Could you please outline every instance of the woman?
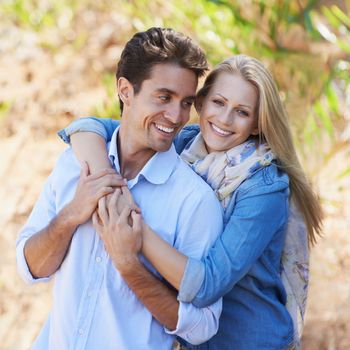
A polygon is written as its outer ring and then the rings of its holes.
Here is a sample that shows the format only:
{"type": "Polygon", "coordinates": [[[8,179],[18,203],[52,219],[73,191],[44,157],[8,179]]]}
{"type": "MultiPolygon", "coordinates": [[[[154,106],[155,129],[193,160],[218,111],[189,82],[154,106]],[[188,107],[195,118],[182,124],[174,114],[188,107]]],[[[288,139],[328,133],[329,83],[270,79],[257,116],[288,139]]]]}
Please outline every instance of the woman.
{"type": "MultiPolygon", "coordinates": [[[[223,207],[225,228],[205,258],[200,261],[186,257],[156,237],[149,228],[143,234],[143,252],[156,268],[179,292],[179,300],[192,303],[199,308],[212,303],[223,296],[223,308],[218,334],[198,348],[209,349],[294,349],[299,347],[299,323],[303,316],[305,305],[307,281],[303,279],[303,269],[307,267],[307,244],[303,221],[307,228],[309,243],[314,243],[321,226],[321,209],[317,197],[312,190],[299,163],[292,140],[286,113],[271,75],[261,63],[255,59],[244,55],[237,55],[222,62],[208,75],[203,87],[198,93],[195,105],[200,117],[200,133],[198,126],[188,126],[181,131],[175,142],[176,147],[181,156],[215,191],[223,207]],[[286,227],[288,216],[293,218],[289,227],[286,239],[286,227]],[[284,250],[282,278],[280,266],[283,246],[284,250]],[[293,220],[300,211],[302,220],[293,220]],[[305,256],[300,256],[300,248],[305,256]]],[[[104,146],[98,149],[81,134],[73,146],[80,160],[87,160],[93,170],[108,163],[104,146]]],[[[106,130],[96,121],[94,127],[81,120],[67,130],[69,134],[75,131],[95,131],[103,135],[107,132],[109,138],[116,125],[114,121],[102,121],[106,130]]]]}

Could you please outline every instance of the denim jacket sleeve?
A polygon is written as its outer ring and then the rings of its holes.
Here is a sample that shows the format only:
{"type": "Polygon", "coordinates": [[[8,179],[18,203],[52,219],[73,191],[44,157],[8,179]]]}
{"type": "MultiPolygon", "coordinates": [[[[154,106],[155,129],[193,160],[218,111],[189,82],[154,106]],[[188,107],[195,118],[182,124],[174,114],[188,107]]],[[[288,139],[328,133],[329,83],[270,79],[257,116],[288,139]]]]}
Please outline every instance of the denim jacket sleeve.
{"type": "Polygon", "coordinates": [[[191,302],[197,307],[205,307],[229,292],[233,287],[250,269],[254,263],[261,255],[275,235],[284,230],[288,214],[288,200],[289,192],[287,175],[283,180],[270,183],[259,181],[245,181],[252,185],[242,184],[235,192],[235,204],[229,220],[223,232],[210,249],[207,256],[201,260],[189,258],[181,284],[178,296],[179,301],[191,302]]]}
{"type": "Polygon", "coordinates": [[[102,118],[88,117],[86,118],[81,118],[74,121],[70,124],[66,128],[59,131],[58,134],[65,143],[70,143],[70,136],[75,133],[80,132],[93,132],[98,134],[104,138],[108,142],[110,141],[114,131],[119,125],[120,123],[119,121],[107,118],[102,118]]]}

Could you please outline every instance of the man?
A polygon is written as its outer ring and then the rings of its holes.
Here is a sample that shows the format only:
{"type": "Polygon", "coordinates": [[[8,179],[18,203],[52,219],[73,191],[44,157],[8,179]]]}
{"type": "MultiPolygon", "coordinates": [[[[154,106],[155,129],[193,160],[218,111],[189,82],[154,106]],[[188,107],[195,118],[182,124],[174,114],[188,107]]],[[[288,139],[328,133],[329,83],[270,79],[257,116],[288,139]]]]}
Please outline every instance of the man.
{"type": "MultiPolygon", "coordinates": [[[[70,149],[63,153],[46,183],[43,191],[17,241],[17,257],[19,272],[27,282],[44,281],[55,275],[53,307],[49,317],[34,345],[34,349],[171,349],[173,333],[193,343],[201,343],[216,333],[221,307],[221,301],[205,309],[196,309],[190,304],[178,303],[172,291],[161,282],[141,264],[133,264],[137,276],[142,280],[147,279],[151,286],[147,291],[135,288],[136,294],[128,287],[110,256],[112,241],[96,233],[90,221],[86,222],[95,210],[98,200],[117,187],[123,185],[123,179],[108,171],[90,175],[87,166],[83,166],[83,172],[79,181],[80,167],[70,149]],[[169,306],[169,318],[163,309],[169,306]]],[[[118,63],[117,84],[122,112],[122,120],[120,128],[116,130],[109,146],[109,157],[116,168],[128,181],[128,186],[147,223],[166,240],[188,255],[199,258],[215,239],[222,229],[221,209],[211,189],[180,160],[176,153],[172,142],[177,132],[186,124],[194,97],[198,78],[207,69],[204,53],[186,37],[170,29],[152,28],[145,32],[138,33],[128,42],[118,63]]],[[[132,212],[132,226],[135,231],[139,230],[137,214],[132,212]]]]}

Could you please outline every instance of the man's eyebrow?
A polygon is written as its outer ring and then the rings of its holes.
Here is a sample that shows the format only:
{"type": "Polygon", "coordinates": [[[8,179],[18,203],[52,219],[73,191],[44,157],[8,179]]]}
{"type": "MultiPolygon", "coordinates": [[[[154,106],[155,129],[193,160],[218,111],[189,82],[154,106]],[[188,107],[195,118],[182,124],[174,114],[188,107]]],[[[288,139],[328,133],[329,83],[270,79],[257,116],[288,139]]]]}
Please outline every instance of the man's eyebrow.
{"type": "MultiPolygon", "coordinates": [[[[156,90],[156,93],[165,93],[171,95],[176,95],[178,94],[174,91],[166,88],[160,88],[156,90]]],[[[191,96],[187,96],[183,99],[189,99],[194,100],[196,97],[196,95],[189,95],[191,96]]]]}

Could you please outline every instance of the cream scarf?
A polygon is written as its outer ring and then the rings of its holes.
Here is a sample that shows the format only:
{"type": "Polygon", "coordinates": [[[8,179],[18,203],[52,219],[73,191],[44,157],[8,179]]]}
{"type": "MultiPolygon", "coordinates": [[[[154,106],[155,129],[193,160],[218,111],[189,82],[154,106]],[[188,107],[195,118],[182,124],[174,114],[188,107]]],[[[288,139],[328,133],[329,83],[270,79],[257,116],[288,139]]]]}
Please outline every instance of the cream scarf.
{"type": "Polygon", "coordinates": [[[216,152],[208,153],[201,132],[195,138],[191,145],[181,153],[181,158],[189,164],[190,164],[194,171],[202,177],[212,188],[220,201],[223,208],[226,209],[233,193],[241,183],[252,175],[255,171],[264,166],[268,166],[275,157],[269,148],[266,143],[258,145],[255,140],[249,140],[225,152],[216,152]]]}

